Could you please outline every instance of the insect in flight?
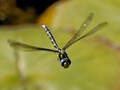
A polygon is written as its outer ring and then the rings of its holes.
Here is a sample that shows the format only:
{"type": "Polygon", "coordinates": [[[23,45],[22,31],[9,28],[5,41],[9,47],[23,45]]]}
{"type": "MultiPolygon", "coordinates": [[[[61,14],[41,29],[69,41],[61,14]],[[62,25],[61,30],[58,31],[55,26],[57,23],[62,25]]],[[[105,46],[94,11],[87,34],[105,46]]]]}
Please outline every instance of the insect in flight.
{"type": "Polygon", "coordinates": [[[90,31],[83,35],[80,34],[87,28],[93,17],[93,13],[90,13],[90,14],[82,24],[78,31],[76,33],[65,45],[62,49],[59,48],[52,34],[49,30],[45,25],[42,25],[42,27],[46,32],[53,45],[56,49],[56,50],[46,48],[38,47],[26,44],[12,40],[8,40],[8,42],[10,45],[11,46],[14,48],[19,49],[17,50],[30,51],[43,51],[41,50],[45,51],[54,52],[58,54],[58,59],[62,67],[67,68],[70,66],[71,62],[65,50],[76,42],[88,36],[89,36],[102,28],[107,25],[107,22],[104,22],[100,23],[90,30],[90,31]]]}

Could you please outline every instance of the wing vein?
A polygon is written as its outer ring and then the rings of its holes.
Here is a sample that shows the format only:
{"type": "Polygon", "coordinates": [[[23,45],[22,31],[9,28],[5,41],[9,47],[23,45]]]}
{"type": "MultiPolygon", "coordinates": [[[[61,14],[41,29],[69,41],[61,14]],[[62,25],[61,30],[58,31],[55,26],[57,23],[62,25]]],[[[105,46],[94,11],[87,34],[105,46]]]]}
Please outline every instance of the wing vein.
{"type": "Polygon", "coordinates": [[[80,27],[80,28],[76,33],[68,42],[63,48],[63,50],[67,49],[67,48],[69,45],[70,44],[73,42],[74,42],[75,39],[82,34],[82,33],[88,26],[92,19],[94,14],[92,13],[90,13],[90,14],[82,24],[80,27]]]}
{"type": "Polygon", "coordinates": [[[51,49],[38,47],[26,44],[19,42],[11,40],[8,40],[8,42],[10,45],[11,46],[16,49],[24,51],[46,51],[55,52],[59,52],[57,50],[53,50],[51,49]]]}

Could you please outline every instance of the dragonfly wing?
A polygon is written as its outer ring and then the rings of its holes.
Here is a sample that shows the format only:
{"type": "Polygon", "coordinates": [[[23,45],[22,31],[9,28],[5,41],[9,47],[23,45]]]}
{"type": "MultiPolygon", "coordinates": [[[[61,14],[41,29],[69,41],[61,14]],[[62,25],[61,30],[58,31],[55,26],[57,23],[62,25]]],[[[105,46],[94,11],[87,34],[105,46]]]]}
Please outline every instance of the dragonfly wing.
{"type": "Polygon", "coordinates": [[[68,42],[63,48],[64,51],[72,41],[73,42],[84,30],[85,30],[91,21],[93,17],[93,15],[95,14],[91,13],[90,14],[82,24],[80,28],[76,33],[68,42]]]}
{"type": "Polygon", "coordinates": [[[19,50],[26,51],[42,51],[40,50],[45,51],[57,52],[59,51],[55,50],[44,48],[34,46],[25,44],[23,43],[11,40],[8,40],[8,42],[10,45],[12,47],[19,50]]]}
{"type": "Polygon", "coordinates": [[[75,40],[75,41],[72,42],[68,45],[67,46],[65,49],[66,49],[73,44],[78,41],[86,37],[91,35],[99,30],[107,25],[107,22],[103,22],[99,24],[95,27],[89,31],[89,32],[75,40]]]}

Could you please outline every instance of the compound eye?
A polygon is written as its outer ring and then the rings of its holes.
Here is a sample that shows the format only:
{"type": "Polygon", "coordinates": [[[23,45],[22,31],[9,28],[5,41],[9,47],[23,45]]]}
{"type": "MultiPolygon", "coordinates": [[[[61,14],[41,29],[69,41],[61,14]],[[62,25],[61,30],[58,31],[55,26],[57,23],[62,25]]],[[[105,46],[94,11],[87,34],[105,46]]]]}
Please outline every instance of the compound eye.
{"type": "Polygon", "coordinates": [[[64,61],[64,66],[62,67],[67,68],[68,68],[70,64],[68,64],[70,63],[66,61],[65,63],[64,61]]]}
{"type": "Polygon", "coordinates": [[[65,67],[63,68],[68,68],[71,63],[71,62],[68,58],[64,58],[59,62],[61,62],[61,66],[65,67]]]}

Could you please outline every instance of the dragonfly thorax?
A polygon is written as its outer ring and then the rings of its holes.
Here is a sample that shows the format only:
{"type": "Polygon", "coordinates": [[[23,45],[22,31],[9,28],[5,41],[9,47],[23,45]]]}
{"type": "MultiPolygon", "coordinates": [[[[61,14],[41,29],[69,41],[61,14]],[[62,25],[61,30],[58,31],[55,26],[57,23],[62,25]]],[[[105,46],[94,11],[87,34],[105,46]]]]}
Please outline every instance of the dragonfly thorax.
{"type": "Polygon", "coordinates": [[[59,61],[62,67],[67,68],[68,68],[71,63],[71,62],[66,53],[65,51],[64,53],[60,54],[62,53],[59,53],[59,61]]]}

